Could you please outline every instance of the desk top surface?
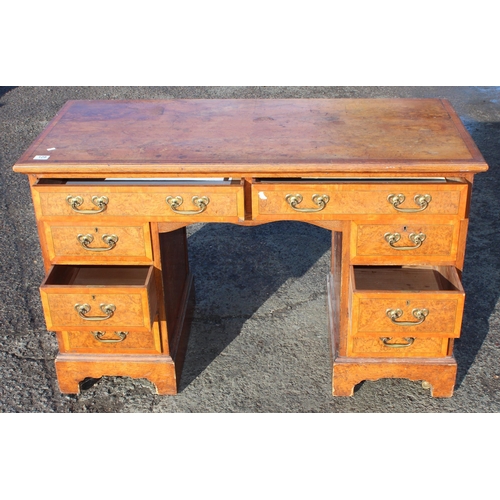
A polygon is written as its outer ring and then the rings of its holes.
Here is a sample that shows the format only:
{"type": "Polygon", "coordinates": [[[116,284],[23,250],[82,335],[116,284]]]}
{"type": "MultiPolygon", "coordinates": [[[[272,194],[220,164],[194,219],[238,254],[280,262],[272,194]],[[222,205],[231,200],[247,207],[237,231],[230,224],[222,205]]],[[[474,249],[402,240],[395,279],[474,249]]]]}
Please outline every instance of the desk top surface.
{"type": "Polygon", "coordinates": [[[76,175],[80,174],[151,175],[167,174],[171,176],[206,175],[323,175],[342,173],[467,172],[485,171],[488,166],[451,105],[443,99],[326,99],[194,100],[126,100],[69,101],[14,166],[15,171],[26,173],[76,175]]]}

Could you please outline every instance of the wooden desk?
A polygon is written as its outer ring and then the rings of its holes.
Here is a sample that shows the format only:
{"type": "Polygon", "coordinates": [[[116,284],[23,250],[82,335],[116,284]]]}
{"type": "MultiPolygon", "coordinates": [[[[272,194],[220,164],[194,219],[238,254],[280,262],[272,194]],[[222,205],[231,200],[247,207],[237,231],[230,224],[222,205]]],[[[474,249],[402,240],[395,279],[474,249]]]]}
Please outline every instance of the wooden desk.
{"type": "Polygon", "coordinates": [[[80,382],[87,377],[116,376],[145,377],[155,384],[158,394],[175,394],[187,343],[194,292],[187,256],[186,225],[197,222],[253,225],[284,220],[300,220],[332,231],[331,272],[327,279],[334,396],[352,396],[354,386],[363,380],[396,377],[423,381],[435,397],[451,397],[457,373],[452,341],[460,336],[464,297],[461,283],[473,176],[488,167],[449,102],[436,99],[308,99],[300,100],[207,100],[69,101],[13,167],[29,177],[47,276],[40,289],[47,328],[57,333],[60,351],[55,361],[60,388],[63,393],[78,393],[80,382]]]}

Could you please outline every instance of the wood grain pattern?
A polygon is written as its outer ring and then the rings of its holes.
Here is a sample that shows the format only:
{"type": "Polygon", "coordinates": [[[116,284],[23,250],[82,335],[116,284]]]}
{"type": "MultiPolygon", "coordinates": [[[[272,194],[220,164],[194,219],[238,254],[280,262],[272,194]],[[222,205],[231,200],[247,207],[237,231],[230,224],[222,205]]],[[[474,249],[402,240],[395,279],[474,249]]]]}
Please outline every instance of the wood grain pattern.
{"type": "Polygon", "coordinates": [[[157,312],[157,299],[152,267],[146,268],[147,273],[143,279],[143,283],[138,285],[135,280],[132,285],[127,281],[126,267],[121,267],[121,275],[109,277],[117,268],[102,267],[97,270],[100,276],[94,273],[92,277],[80,283],[76,281],[65,283],[52,279],[59,266],[55,266],[41,285],[40,290],[47,328],[55,331],[108,329],[150,331],[157,312]],[[75,304],[87,304],[92,307],[87,316],[106,317],[100,308],[100,304],[112,304],[116,306],[116,310],[110,318],[101,320],[91,321],[82,318],[75,309],[75,304]],[[102,278],[102,282],[97,281],[98,277],[102,278]]]}
{"type": "Polygon", "coordinates": [[[391,223],[366,223],[357,221],[352,224],[351,243],[351,263],[356,264],[391,264],[395,265],[403,263],[453,263],[457,257],[460,229],[459,221],[445,221],[435,224],[419,221],[412,218],[403,223],[398,221],[391,223]],[[386,233],[400,233],[401,239],[393,245],[400,247],[412,247],[408,250],[398,250],[392,247],[385,238],[386,233]],[[412,233],[417,234],[422,233],[426,235],[425,239],[419,248],[409,238],[412,233]]]}
{"type": "MultiPolygon", "coordinates": [[[[65,331],[61,332],[62,344],[60,347],[60,352],[73,353],[112,353],[116,354],[120,353],[125,354],[162,354],[162,349],[161,338],[158,320],[155,320],[152,327],[151,332],[129,330],[124,340],[119,342],[102,342],[96,339],[94,335],[89,331],[65,331]]],[[[102,331],[103,334],[102,338],[106,340],[116,340],[121,338],[115,332],[115,330],[100,330],[97,326],[94,331],[102,331]]]]}
{"type": "Polygon", "coordinates": [[[458,337],[460,333],[463,305],[463,296],[456,296],[452,298],[439,298],[439,293],[432,294],[423,292],[414,294],[392,293],[379,294],[371,299],[355,292],[353,298],[352,313],[352,335],[358,336],[362,335],[373,336],[435,336],[458,337]],[[403,314],[397,321],[416,323],[417,319],[411,314],[414,309],[427,309],[429,313],[424,322],[420,324],[404,327],[394,324],[387,315],[386,310],[400,309],[403,314]]]}
{"type": "Polygon", "coordinates": [[[384,215],[390,216],[392,219],[400,217],[406,219],[410,216],[426,219],[426,216],[443,215],[464,217],[467,200],[467,185],[455,183],[418,183],[378,182],[365,183],[361,182],[351,183],[339,181],[333,182],[327,181],[319,183],[287,182],[268,183],[264,181],[252,184],[252,207],[254,219],[275,220],[315,220],[346,219],[362,215],[370,217],[384,215]],[[420,208],[413,201],[415,195],[430,195],[432,200],[424,211],[413,214],[398,212],[387,199],[390,194],[404,194],[406,200],[399,208],[412,209],[420,208]],[[285,199],[288,194],[301,194],[304,200],[296,208],[319,208],[312,202],[313,194],[328,195],[330,199],[325,208],[319,212],[305,213],[295,211],[285,199]]]}
{"type": "Polygon", "coordinates": [[[140,264],[151,264],[153,259],[149,223],[135,226],[129,225],[108,225],[100,223],[98,225],[67,223],[53,223],[43,222],[45,242],[48,252],[48,257],[53,264],[102,264],[117,263],[140,264]],[[115,246],[109,250],[103,251],[95,251],[91,249],[110,248],[102,239],[102,235],[113,235],[119,238],[115,246]],[[78,235],[91,235],[93,239],[88,248],[83,247],[77,238],[78,235]]]}
{"type": "Polygon", "coordinates": [[[351,325],[350,337],[418,337],[455,338],[460,336],[465,294],[454,268],[377,268],[371,267],[364,269],[351,268],[351,289],[352,299],[350,307],[351,325]],[[418,321],[411,312],[415,309],[428,309],[428,315],[422,323],[409,326],[402,326],[391,321],[387,314],[388,309],[400,309],[403,315],[396,320],[414,323],[418,321]],[[450,276],[452,283],[446,279],[446,275],[450,276]]]}
{"type": "Polygon", "coordinates": [[[481,155],[453,110],[441,99],[318,99],[226,100],[69,101],[46,129],[14,166],[16,171],[27,173],[103,173],[116,175],[126,173],[173,173],[177,175],[203,175],[242,171],[252,174],[258,172],[269,175],[284,170],[299,172],[347,170],[354,172],[398,171],[410,164],[415,172],[456,170],[459,164],[467,171],[483,171],[486,167],[481,155]],[[33,160],[36,155],[45,155],[50,148],[49,160],[33,160]]]}
{"type": "Polygon", "coordinates": [[[85,223],[89,220],[98,221],[109,218],[135,218],[150,222],[186,221],[190,222],[219,221],[236,222],[244,217],[244,199],[243,188],[240,182],[234,182],[230,184],[217,186],[208,184],[192,186],[188,185],[154,186],[135,185],[137,186],[87,185],[68,186],[63,184],[37,184],[33,189],[40,219],[49,218],[53,221],[55,217],[61,217],[65,220],[73,220],[76,224],[85,223]],[[67,196],[81,196],[85,202],[79,208],[83,210],[97,210],[96,206],[91,203],[92,196],[106,196],[109,200],[105,211],[91,215],[76,213],[66,201],[67,196]],[[193,196],[205,196],[209,198],[209,202],[204,212],[194,215],[184,215],[174,212],[166,202],[168,196],[176,197],[180,195],[184,201],[178,210],[198,210],[199,207],[192,203],[193,196]]]}
{"type": "Polygon", "coordinates": [[[170,356],[162,355],[108,355],[72,354],[60,353],[55,360],[55,365],[59,387],[62,393],[74,394],[80,393],[80,384],[84,378],[100,378],[106,376],[116,376],[136,378],[145,378],[153,383],[157,394],[164,395],[173,395],[177,393],[177,380],[174,363],[170,356]]]}
{"type": "Polygon", "coordinates": [[[421,359],[415,358],[394,360],[389,362],[374,358],[357,358],[337,357],[334,362],[333,369],[332,391],[334,396],[353,396],[355,385],[365,380],[378,380],[384,378],[402,378],[417,381],[424,381],[431,384],[431,397],[451,397],[453,394],[457,370],[457,365],[455,360],[452,356],[438,359],[425,358],[421,359]]]}
{"type": "Polygon", "coordinates": [[[432,358],[447,356],[448,343],[448,339],[440,338],[429,338],[413,337],[413,333],[409,332],[406,336],[393,337],[387,342],[401,344],[403,345],[408,343],[408,338],[414,338],[413,343],[409,346],[400,348],[389,347],[385,345],[380,338],[372,338],[350,337],[349,342],[348,355],[352,357],[362,357],[399,358],[421,357],[432,358]]]}

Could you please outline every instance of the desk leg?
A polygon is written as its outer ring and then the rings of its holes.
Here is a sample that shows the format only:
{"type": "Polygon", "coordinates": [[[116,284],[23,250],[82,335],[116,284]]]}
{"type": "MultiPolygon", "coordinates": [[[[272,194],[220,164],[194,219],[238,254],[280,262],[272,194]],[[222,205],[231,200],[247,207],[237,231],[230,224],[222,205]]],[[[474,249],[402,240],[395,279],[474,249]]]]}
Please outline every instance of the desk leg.
{"type": "Polygon", "coordinates": [[[333,364],[333,377],[332,392],[334,396],[352,396],[355,385],[365,380],[377,380],[383,378],[400,378],[424,382],[431,388],[431,397],[451,397],[453,393],[458,365],[453,357],[441,358],[435,360],[421,359],[408,359],[388,362],[370,358],[362,359],[357,359],[337,357],[333,364]]]}
{"type": "Polygon", "coordinates": [[[164,395],[177,394],[176,376],[174,362],[169,356],[155,355],[94,355],[72,354],[60,354],[56,357],[55,364],[59,386],[62,393],[75,394],[80,394],[80,383],[86,378],[100,378],[104,376],[116,376],[147,379],[155,385],[157,394],[164,395]]]}

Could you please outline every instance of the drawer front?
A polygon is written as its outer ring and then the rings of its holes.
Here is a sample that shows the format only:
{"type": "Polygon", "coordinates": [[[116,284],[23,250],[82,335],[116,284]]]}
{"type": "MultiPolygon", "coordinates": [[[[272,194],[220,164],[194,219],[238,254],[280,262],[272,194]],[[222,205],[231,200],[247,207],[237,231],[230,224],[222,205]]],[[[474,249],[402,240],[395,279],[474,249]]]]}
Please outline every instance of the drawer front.
{"type": "Polygon", "coordinates": [[[365,336],[402,337],[413,336],[442,337],[454,338],[459,337],[463,312],[464,300],[464,295],[460,293],[451,294],[443,293],[403,293],[396,292],[381,294],[377,297],[372,297],[362,294],[354,293],[352,298],[351,317],[351,330],[353,336],[365,336]]]}
{"type": "Polygon", "coordinates": [[[156,319],[153,324],[151,332],[137,331],[132,330],[128,331],[95,329],[88,331],[65,331],[61,332],[62,345],[60,347],[61,352],[76,353],[94,353],[139,354],[158,354],[162,352],[161,343],[158,319],[156,319]]]}
{"type": "Polygon", "coordinates": [[[396,358],[415,357],[443,357],[447,355],[449,340],[444,338],[427,338],[411,337],[409,333],[408,336],[387,338],[388,337],[366,338],[361,338],[355,337],[350,339],[348,346],[348,355],[352,357],[396,358]]]}
{"type": "Polygon", "coordinates": [[[454,262],[457,257],[461,224],[460,221],[449,221],[437,224],[423,224],[412,220],[404,223],[378,224],[355,222],[351,226],[351,258],[353,263],[372,263],[439,262],[454,262]]]}
{"type": "Polygon", "coordinates": [[[140,278],[127,279],[132,274],[127,266],[105,267],[93,266],[54,266],[49,272],[40,289],[41,297],[47,328],[54,331],[79,330],[87,331],[94,330],[127,330],[150,331],[157,312],[157,302],[153,267],[136,267],[134,271],[140,270],[140,278]],[[61,279],[55,279],[54,275],[63,267],[72,269],[68,274],[68,283],[63,283],[61,279]],[[92,269],[92,273],[87,272],[83,278],[78,278],[78,273],[88,268],[92,269]]]}
{"type": "Polygon", "coordinates": [[[467,184],[451,183],[434,184],[430,183],[356,183],[352,184],[344,183],[271,183],[259,182],[252,185],[252,206],[255,219],[266,219],[281,218],[307,220],[321,220],[331,218],[345,218],[362,215],[415,216],[420,217],[429,215],[434,216],[466,217],[467,184]]]}
{"type": "Polygon", "coordinates": [[[72,263],[103,263],[118,262],[140,264],[150,264],[153,259],[149,224],[144,224],[132,226],[108,225],[94,225],[51,223],[43,223],[46,246],[51,263],[55,264],[72,263]]]}
{"type": "MultiPolygon", "coordinates": [[[[362,338],[377,342],[382,338],[428,338],[456,338],[460,335],[465,296],[463,288],[454,266],[352,266],[351,272],[349,312],[350,322],[349,338],[362,338]]],[[[359,345],[368,345],[368,342],[357,341],[359,345]]],[[[388,349],[396,348],[381,343],[388,349]]],[[[418,345],[422,346],[427,343],[419,341],[418,345]]]]}
{"type": "Polygon", "coordinates": [[[81,186],[40,184],[33,187],[34,201],[39,219],[47,217],[72,217],[76,219],[114,217],[133,217],[146,218],[150,221],[171,221],[238,220],[244,218],[244,207],[243,188],[238,182],[225,185],[167,186],[81,186]]]}

